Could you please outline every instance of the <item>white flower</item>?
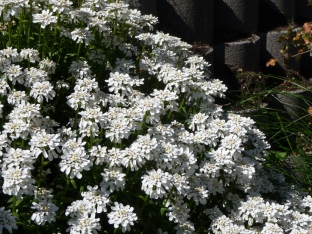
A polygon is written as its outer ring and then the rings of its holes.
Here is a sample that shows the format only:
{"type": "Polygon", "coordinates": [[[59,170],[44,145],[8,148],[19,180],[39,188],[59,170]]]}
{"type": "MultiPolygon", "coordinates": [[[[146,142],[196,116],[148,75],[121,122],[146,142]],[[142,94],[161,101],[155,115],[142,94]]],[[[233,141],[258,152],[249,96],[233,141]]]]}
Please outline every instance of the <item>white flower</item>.
{"type": "Polygon", "coordinates": [[[18,62],[20,59],[20,57],[18,53],[16,48],[9,47],[0,51],[0,55],[3,56],[9,60],[9,61],[14,62],[18,62]]]}
{"type": "Polygon", "coordinates": [[[169,206],[167,216],[168,216],[170,221],[173,221],[173,219],[175,223],[179,223],[181,224],[187,221],[187,220],[190,216],[189,214],[190,210],[187,205],[187,203],[180,204],[182,203],[178,202],[177,203],[171,206],[169,206]]]}
{"type": "Polygon", "coordinates": [[[95,161],[94,164],[97,165],[103,165],[103,163],[107,161],[107,156],[108,158],[107,151],[107,147],[101,147],[99,144],[98,146],[94,146],[89,150],[90,154],[90,157],[91,161],[95,161]]]}
{"type": "MultiPolygon", "coordinates": [[[[200,204],[199,203],[204,205],[205,204],[207,203],[207,199],[209,195],[209,191],[206,188],[206,184],[205,186],[199,185],[191,184],[191,189],[188,191],[187,196],[188,199],[192,199],[194,200],[196,205],[200,204]]],[[[197,179],[198,183],[199,182],[198,180],[200,179],[197,179]]]]}
{"type": "Polygon", "coordinates": [[[213,220],[211,224],[211,228],[214,233],[228,233],[230,231],[233,224],[233,221],[224,215],[221,216],[213,220]]]}
{"type": "Polygon", "coordinates": [[[129,121],[125,118],[119,118],[112,121],[108,124],[106,125],[107,131],[105,132],[105,136],[108,138],[110,138],[110,141],[117,143],[121,143],[121,139],[126,139],[129,137],[131,129],[129,125],[129,121]]]}
{"type": "Polygon", "coordinates": [[[193,223],[189,221],[184,221],[186,222],[180,223],[173,229],[177,230],[176,234],[190,234],[195,233],[194,223],[193,225],[193,223]]]}
{"type": "Polygon", "coordinates": [[[48,190],[46,188],[40,187],[42,188],[38,188],[34,191],[35,199],[36,199],[40,201],[45,201],[43,200],[52,201],[53,196],[52,192],[54,191],[52,189],[48,190]]]}
{"type": "Polygon", "coordinates": [[[127,96],[131,93],[134,86],[139,86],[143,84],[143,80],[142,79],[138,79],[138,77],[131,77],[127,74],[119,73],[120,72],[116,72],[114,73],[110,73],[110,77],[107,81],[109,88],[110,86],[109,91],[116,93],[120,90],[121,90],[121,95],[124,96],[126,95],[127,96]]]}
{"type": "Polygon", "coordinates": [[[45,71],[49,74],[54,74],[56,69],[56,63],[46,58],[44,59],[43,60],[39,62],[39,68],[45,71]]]}
{"type": "Polygon", "coordinates": [[[3,229],[4,228],[5,228],[11,233],[12,233],[12,229],[16,229],[18,228],[16,224],[16,218],[13,216],[12,215],[10,211],[5,210],[4,206],[3,208],[2,206],[0,209],[0,233],[2,233],[3,229]]]}
{"type": "Polygon", "coordinates": [[[95,209],[91,212],[93,213],[97,213],[106,212],[107,210],[106,206],[109,201],[108,195],[109,195],[106,191],[100,190],[98,190],[98,186],[90,187],[92,186],[87,186],[87,188],[89,191],[80,193],[82,196],[84,201],[87,201],[86,204],[89,204],[94,206],[90,209],[95,209]]]}
{"type": "Polygon", "coordinates": [[[1,78],[0,81],[0,95],[3,96],[7,94],[8,92],[9,89],[10,91],[10,87],[6,80],[6,78],[1,78]]]}
{"type": "Polygon", "coordinates": [[[94,40],[94,35],[93,37],[92,31],[90,31],[88,27],[84,29],[78,28],[71,32],[72,39],[78,43],[84,42],[87,45],[89,45],[92,40],[94,40]]]}
{"type": "Polygon", "coordinates": [[[95,78],[91,79],[90,77],[88,77],[81,79],[77,79],[76,84],[76,86],[74,88],[75,91],[84,90],[91,92],[92,90],[97,91],[99,91],[98,82],[96,82],[95,78]]]}
{"type": "Polygon", "coordinates": [[[21,198],[23,194],[28,195],[32,195],[35,188],[33,185],[35,181],[35,180],[31,178],[31,173],[30,168],[26,167],[27,166],[21,167],[17,166],[15,167],[11,167],[4,169],[3,167],[2,171],[2,175],[4,182],[2,187],[3,189],[3,193],[5,194],[17,196],[19,198],[21,198]]]}
{"type": "MultiPolygon", "coordinates": [[[[83,151],[83,148],[86,143],[86,142],[81,139],[83,138],[74,138],[72,139],[73,138],[69,139],[63,144],[63,150],[65,149],[69,151],[73,151],[78,148],[81,148],[83,151]]],[[[72,132],[69,133],[72,134],[72,132]]]]}
{"type": "Polygon", "coordinates": [[[24,85],[27,87],[35,83],[36,82],[43,82],[47,80],[48,80],[48,73],[46,71],[39,69],[37,69],[32,67],[28,70],[29,69],[24,70],[25,76],[25,81],[24,85]]]}
{"type": "Polygon", "coordinates": [[[83,109],[84,108],[91,102],[92,98],[91,93],[85,90],[79,90],[81,91],[76,91],[72,93],[72,94],[67,97],[68,99],[67,104],[72,108],[76,110],[78,109],[79,103],[83,109]]]}
{"type": "Polygon", "coordinates": [[[26,166],[32,168],[33,168],[32,164],[35,162],[36,158],[32,156],[31,152],[28,150],[23,150],[19,148],[13,149],[15,148],[8,148],[10,147],[6,148],[7,153],[4,153],[3,156],[3,168],[7,167],[20,166],[26,166]]]}
{"type": "Polygon", "coordinates": [[[266,222],[264,227],[261,232],[263,234],[281,234],[285,233],[283,229],[276,224],[268,222],[266,222]]]}
{"type": "Polygon", "coordinates": [[[44,10],[39,14],[33,14],[33,22],[36,23],[41,23],[41,28],[45,29],[44,28],[52,23],[56,23],[57,19],[57,17],[52,15],[53,13],[48,10],[44,10]]]}
{"type": "Polygon", "coordinates": [[[20,53],[20,57],[25,60],[29,60],[31,63],[35,63],[35,62],[40,60],[39,56],[39,52],[37,50],[29,48],[25,48],[27,49],[22,49],[20,53]]]}
{"type": "Polygon", "coordinates": [[[157,140],[154,138],[150,138],[152,137],[148,134],[144,136],[140,135],[137,136],[137,140],[131,145],[131,148],[135,148],[139,149],[139,152],[148,160],[153,160],[154,157],[153,152],[158,146],[157,140]]]}
{"type": "Polygon", "coordinates": [[[96,106],[97,107],[86,107],[86,109],[84,111],[77,113],[82,116],[81,120],[79,124],[79,127],[82,129],[86,128],[87,126],[91,126],[94,124],[100,124],[101,127],[105,126],[104,125],[104,119],[105,121],[104,115],[101,110],[100,107],[96,106]]]}
{"type": "Polygon", "coordinates": [[[53,87],[50,82],[46,81],[42,81],[44,82],[37,82],[33,83],[32,88],[31,86],[30,96],[33,96],[40,104],[43,100],[44,97],[47,102],[52,99],[54,98],[56,94],[54,90],[53,91],[53,87]]]}
{"type": "Polygon", "coordinates": [[[28,97],[24,91],[16,91],[14,88],[14,91],[13,89],[9,95],[8,94],[7,101],[8,103],[14,105],[21,104],[23,102],[27,102],[28,97]]]}
{"type": "Polygon", "coordinates": [[[152,198],[158,199],[159,198],[163,198],[161,197],[166,196],[166,189],[168,192],[172,186],[171,182],[172,180],[172,176],[168,172],[164,172],[160,169],[156,170],[158,171],[153,170],[148,172],[148,175],[146,175],[142,176],[142,185],[141,189],[152,198]]]}
{"type": "Polygon", "coordinates": [[[133,171],[137,170],[142,167],[145,163],[146,162],[144,153],[141,152],[140,149],[137,148],[132,146],[131,144],[131,148],[126,148],[126,149],[121,151],[120,160],[122,165],[126,167],[126,168],[129,167],[131,168],[131,171],[133,171]]]}
{"type": "Polygon", "coordinates": [[[109,166],[109,167],[118,166],[121,164],[120,151],[122,151],[118,148],[114,148],[114,146],[112,149],[108,150],[107,162],[109,166]]]}
{"type": "Polygon", "coordinates": [[[137,109],[144,113],[149,112],[149,114],[146,119],[147,124],[148,123],[155,124],[159,122],[160,116],[163,113],[164,109],[164,103],[159,99],[155,97],[156,98],[145,97],[147,98],[143,98],[138,101],[138,105],[137,109]]]}
{"type": "Polygon", "coordinates": [[[56,216],[56,212],[59,208],[54,204],[52,202],[45,200],[43,200],[38,203],[34,202],[32,202],[33,207],[32,205],[31,209],[37,210],[37,212],[34,212],[31,217],[31,221],[32,219],[36,224],[40,225],[44,225],[47,221],[49,223],[54,222],[56,221],[55,216],[56,216]]]}
{"type": "Polygon", "coordinates": [[[12,84],[16,85],[16,81],[21,84],[25,83],[24,82],[24,74],[21,67],[19,65],[15,65],[13,64],[5,70],[5,74],[4,74],[11,82],[12,80],[12,84]]]}
{"type": "Polygon", "coordinates": [[[52,8],[53,12],[56,12],[61,13],[65,11],[68,11],[71,7],[73,3],[71,1],[67,0],[49,0],[49,4],[50,3],[52,4],[52,8]]]}
{"type": "Polygon", "coordinates": [[[56,149],[59,153],[60,152],[59,148],[60,144],[60,138],[59,134],[48,134],[43,130],[42,130],[33,134],[29,143],[30,147],[30,148],[33,152],[33,154],[37,156],[41,153],[43,153],[44,157],[49,159],[52,162],[53,158],[57,158],[58,156],[55,151],[56,149]],[[47,147],[49,147],[49,150],[47,150],[47,147]]]}
{"type": "Polygon", "coordinates": [[[86,215],[93,213],[95,204],[90,204],[89,200],[85,199],[87,200],[77,200],[71,203],[71,206],[68,206],[65,212],[66,217],[67,216],[70,215],[72,218],[88,216],[86,215]]]}
{"type": "Polygon", "coordinates": [[[9,122],[5,123],[3,127],[6,134],[11,134],[8,136],[12,139],[16,139],[20,137],[24,139],[28,136],[30,128],[29,130],[29,128],[30,126],[21,119],[14,119],[9,122]]]}
{"type": "Polygon", "coordinates": [[[176,173],[176,174],[173,175],[173,183],[177,191],[177,194],[180,195],[185,195],[190,187],[189,187],[187,179],[185,175],[181,175],[176,173]]]}
{"type": "Polygon", "coordinates": [[[69,90],[70,86],[71,85],[67,82],[63,80],[58,80],[56,83],[56,88],[59,89],[65,88],[65,89],[69,90]]]}
{"type": "Polygon", "coordinates": [[[221,143],[221,147],[228,150],[233,153],[236,151],[240,152],[242,149],[241,147],[242,141],[239,137],[233,134],[230,134],[222,139],[221,143]]]}
{"type": "Polygon", "coordinates": [[[90,233],[97,234],[101,229],[100,222],[99,224],[100,219],[99,218],[95,218],[95,214],[93,212],[92,214],[88,215],[90,214],[83,215],[73,218],[68,221],[68,225],[69,223],[70,227],[66,229],[66,231],[71,233],[72,234],[81,234],[90,233]]]}
{"type": "Polygon", "coordinates": [[[27,102],[21,102],[20,104],[16,105],[12,111],[9,115],[10,120],[16,120],[16,121],[20,120],[25,123],[26,122],[28,123],[36,117],[41,117],[39,104],[31,104],[27,102]]]}
{"type": "Polygon", "coordinates": [[[70,175],[71,180],[75,177],[79,179],[83,178],[81,172],[84,170],[89,170],[92,165],[91,161],[88,159],[89,155],[87,155],[85,151],[81,148],[76,148],[74,151],[63,149],[63,155],[61,156],[62,160],[60,163],[60,170],[66,174],[66,175],[70,175]]]}
{"type": "Polygon", "coordinates": [[[101,185],[102,189],[106,190],[108,187],[110,192],[116,191],[123,190],[125,186],[125,178],[126,174],[122,173],[122,169],[118,167],[111,167],[108,169],[104,169],[104,172],[106,173],[101,173],[102,177],[103,175],[103,180],[100,185],[101,185]]]}
{"type": "Polygon", "coordinates": [[[114,224],[114,228],[118,228],[121,224],[122,228],[122,232],[130,231],[131,229],[130,225],[134,225],[134,221],[135,221],[138,219],[135,213],[133,213],[133,209],[135,208],[128,206],[130,205],[124,206],[123,204],[116,202],[114,202],[114,206],[111,207],[112,211],[107,215],[109,219],[109,224],[114,224]]]}
{"type": "Polygon", "coordinates": [[[201,130],[205,128],[207,123],[208,123],[207,121],[209,117],[206,113],[198,113],[194,115],[191,115],[191,119],[190,124],[189,126],[192,131],[196,130],[194,129],[201,130]]]}
{"type": "Polygon", "coordinates": [[[86,77],[87,78],[91,76],[91,71],[90,67],[86,61],[83,61],[79,60],[77,61],[73,61],[71,65],[70,66],[69,72],[77,79],[79,78],[82,79],[86,77]]]}
{"type": "Polygon", "coordinates": [[[162,90],[157,90],[155,89],[150,95],[155,97],[163,101],[165,105],[165,108],[170,110],[173,111],[177,111],[178,109],[178,103],[175,101],[179,98],[176,91],[162,90]]]}
{"type": "Polygon", "coordinates": [[[311,212],[312,208],[312,198],[309,194],[308,196],[304,197],[302,201],[302,206],[304,207],[308,207],[310,212],[311,212]]]}

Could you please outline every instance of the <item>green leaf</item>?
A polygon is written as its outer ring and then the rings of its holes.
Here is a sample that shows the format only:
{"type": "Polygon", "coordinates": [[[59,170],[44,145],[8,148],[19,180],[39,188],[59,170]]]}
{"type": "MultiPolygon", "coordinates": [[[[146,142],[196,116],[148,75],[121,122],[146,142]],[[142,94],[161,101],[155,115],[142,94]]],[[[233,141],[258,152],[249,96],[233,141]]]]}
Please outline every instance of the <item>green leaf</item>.
{"type": "Polygon", "coordinates": [[[163,216],[165,212],[166,210],[167,212],[167,208],[161,208],[160,211],[161,216],[163,216]]]}
{"type": "Polygon", "coordinates": [[[71,54],[66,54],[66,56],[73,57],[77,55],[74,53],[69,53],[71,54]]]}
{"type": "Polygon", "coordinates": [[[76,180],[71,180],[71,183],[74,188],[77,189],[77,185],[75,181],[76,180]]]}
{"type": "Polygon", "coordinates": [[[26,213],[20,213],[21,214],[19,214],[21,218],[22,216],[22,219],[27,220],[29,219],[29,215],[26,213]]]}
{"type": "Polygon", "coordinates": [[[18,221],[20,218],[20,217],[18,213],[16,212],[12,212],[12,215],[16,217],[18,221]]]}
{"type": "Polygon", "coordinates": [[[80,188],[80,192],[81,194],[84,190],[84,186],[81,186],[80,188]]]}
{"type": "Polygon", "coordinates": [[[64,191],[60,191],[54,195],[54,199],[61,197],[64,193],[64,191]]]}
{"type": "Polygon", "coordinates": [[[272,151],[272,152],[277,159],[284,160],[287,158],[287,152],[277,151],[272,151]]]}
{"type": "Polygon", "coordinates": [[[16,207],[20,205],[19,204],[24,200],[20,199],[16,201],[16,207]]]}
{"type": "Polygon", "coordinates": [[[144,201],[145,201],[145,197],[141,195],[137,197],[139,198],[144,201]]]}
{"type": "Polygon", "coordinates": [[[101,139],[97,139],[92,142],[94,143],[101,142],[103,140],[101,139]]]}

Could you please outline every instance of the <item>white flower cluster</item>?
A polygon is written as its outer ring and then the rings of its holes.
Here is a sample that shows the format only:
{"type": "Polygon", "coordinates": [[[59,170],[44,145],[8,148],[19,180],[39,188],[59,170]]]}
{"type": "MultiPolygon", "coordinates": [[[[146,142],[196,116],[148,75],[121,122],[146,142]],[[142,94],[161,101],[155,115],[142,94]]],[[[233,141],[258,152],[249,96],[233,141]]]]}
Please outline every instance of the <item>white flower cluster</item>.
{"type": "MultiPolygon", "coordinates": [[[[100,0],[83,2],[80,8],[74,9],[71,1],[33,1],[33,23],[39,23],[43,30],[61,22],[56,31],[61,30],[60,36],[80,48],[76,58],[68,63],[69,71],[63,71],[68,79],[61,79],[56,71],[61,64],[39,56],[39,52],[33,49],[18,50],[10,47],[0,51],[0,112],[10,112],[1,118],[4,123],[0,136],[2,193],[21,199],[25,196],[34,197],[31,209],[35,210],[30,219],[39,225],[56,221],[57,213],[61,209],[68,218],[68,233],[98,233],[101,229],[100,213],[107,213],[108,223],[124,232],[131,231],[136,222],[144,220],[144,206],[139,209],[132,196],[141,194],[155,206],[166,209],[166,221],[171,222],[176,233],[196,233],[197,223],[192,214],[205,217],[210,225],[209,233],[302,233],[311,228],[312,219],[309,215],[312,207],[312,197],[285,191],[275,185],[278,177],[265,171],[262,165],[269,146],[262,132],[255,128],[253,119],[225,113],[215,101],[215,97],[223,97],[226,89],[220,80],[208,79],[208,63],[189,52],[190,45],[177,38],[161,32],[147,33],[158,20],[154,17],[141,15],[140,11],[129,8],[139,5],[137,0],[112,1],[100,0]],[[71,200],[71,206],[65,200],[58,208],[52,201],[53,196],[51,187],[61,200],[68,193],[79,199],[71,200]],[[262,198],[262,194],[276,194],[281,198],[277,201],[262,198]],[[199,214],[196,210],[204,206],[209,208],[199,214]],[[63,108],[53,113],[53,104],[63,108]],[[91,43],[100,43],[102,48],[94,48],[91,43]],[[89,52],[79,57],[82,47],[89,52]],[[76,190],[68,189],[71,183],[76,190]],[[48,176],[49,171],[45,167],[54,171],[48,176]],[[117,35],[124,32],[124,38],[117,35]],[[68,100],[60,100],[60,95],[68,100]],[[29,67],[23,68],[24,62],[29,67]]],[[[25,9],[22,0],[13,5],[0,2],[0,9],[5,20],[18,16],[25,9]]],[[[8,211],[0,208],[0,231],[4,227],[10,231],[17,228],[15,220],[8,211]]],[[[278,182],[286,186],[282,177],[278,182]]]]}
{"type": "Polygon", "coordinates": [[[53,196],[52,194],[53,190],[47,190],[44,188],[39,188],[39,189],[35,191],[35,199],[39,201],[37,202],[32,202],[32,209],[37,210],[37,212],[32,213],[31,219],[39,225],[43,225],[47,222],[51,223],[56,221],[55,216],[56,216],[56,212],[58,208],[52,201],[53,196]]]}
{"type": "Polygon", "coordinates": [[[83,200],[78,200],[73,202],[71,206],[67,207],[65,214],[70,215],[71,219],[67,223],[71,226],[66,230],[72,233],[97,233],[97,231],[101,230],[101,226],[99,224],[100,219],[95,217],[96,213],[107,212],[106,206],[109,201],[108,197],[108,193],[107,193],[102,190],[98,190],[98,186],[90,187],[92,186],[87,186],[89,192],[82,192],[83,200]]]}
{"type": "Polygon", "coordinates": [[[0,233],[2,233],[3,228],[5,228],[11,233],[12,233],[12,229],[16,229],[18,228],[16,224],[16,218],[13,216],[12,215],[10,211],[4,209],[6,208],[2,207],[0,209],[0,233]]]}

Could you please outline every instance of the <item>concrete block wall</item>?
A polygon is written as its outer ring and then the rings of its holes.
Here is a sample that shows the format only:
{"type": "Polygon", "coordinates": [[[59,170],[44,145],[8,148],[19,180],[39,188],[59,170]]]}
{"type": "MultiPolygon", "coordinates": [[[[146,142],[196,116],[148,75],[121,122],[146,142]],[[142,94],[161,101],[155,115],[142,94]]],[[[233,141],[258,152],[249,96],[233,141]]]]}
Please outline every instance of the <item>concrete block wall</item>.
{"type": "MultiPolygon", "coordinates": [[[[279,52],[283,48],[283,44],[277,42],[278,38],[284,34],[290,21],[299,27],[305,22],[312,21],[312,6],[307,6],[310,0],[141,0],[143,13],[151,13],[158,16],[160,23],[157,29],[178,37],[192,44],[200,43],[202,46],[211,47],[208,53],[202,55],[212,64],[213,68],[214,76],[223,80],[228,85],[232,86],[228,81],[230,73],[236,70],[247,71],[261,72],[280,75],[284,75],[288,68],[299,72],[303,69],[300,63],[308,65],[312,60],[309,56],[303,56],[302,62],[290,61],[289,65],[285,64],[284,56],[279,52]],[[278,61],[275,67],[266,67],[265,63],[272,58],[276,58],[278,61]]],[[[297,52],[292,47],[292,53],[297,52]]]]}

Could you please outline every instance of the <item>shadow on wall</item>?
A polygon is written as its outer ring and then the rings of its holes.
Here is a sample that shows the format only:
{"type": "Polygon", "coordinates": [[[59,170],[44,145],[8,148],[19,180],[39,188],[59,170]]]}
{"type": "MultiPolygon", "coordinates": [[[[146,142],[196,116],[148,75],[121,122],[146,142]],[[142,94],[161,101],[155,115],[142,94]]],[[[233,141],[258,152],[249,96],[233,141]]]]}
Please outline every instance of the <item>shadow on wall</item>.
{"type": "Polygon", "coordinates": [[[194,1],[176,0],[157,0],[158,16],[163,28],[169,29],[173,35],[178,36],[182,36],[183,40],[189,42],[200,41],[204,43],[211,44],[213,40],[213,30],[214,20],[212,11],[213,9],[213,0],[198,0],[194,1]]]}
{"type": "Polygon", "coordinates": [[[235,1],[229,0],[220,0],[214,2],[214,16],[215,20],[214,24],[215,38],[214,42],[229,42],[241,39],[249,36],[257,31],[258,21],[258,0],[252,0],[254,1],[246,0],[239,0],[235,1]]]}
{"type": "Polygon", "coordinates": [[[295,19],[295,0],[290,1],[288,0],[260,0],[259,5],[259,18],[258,31],[263,32],[272,30],[278,27],[284,26],[286,25],[295,19]]]}

